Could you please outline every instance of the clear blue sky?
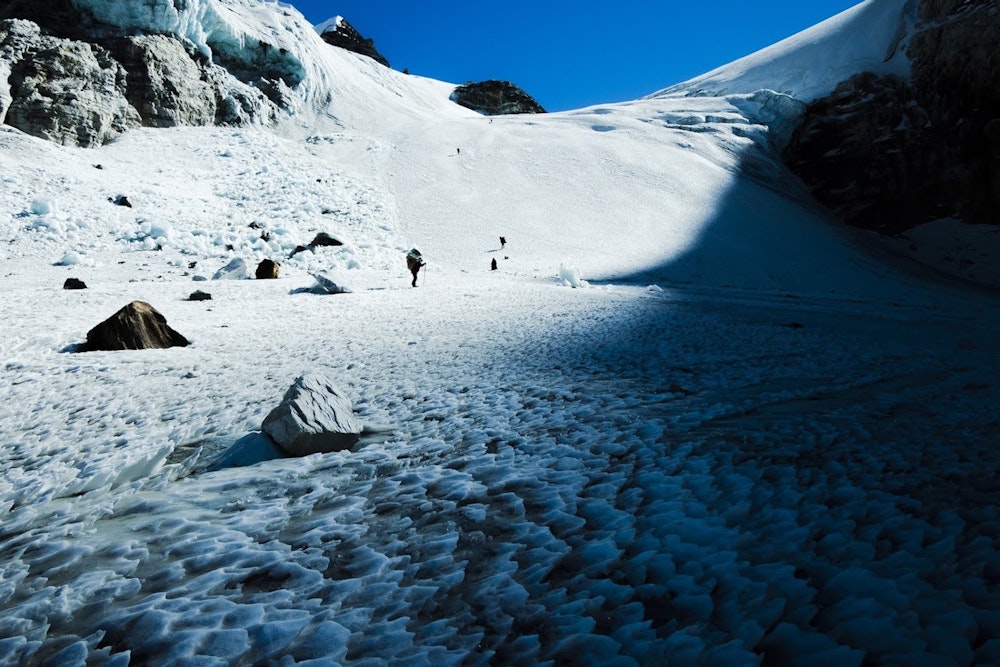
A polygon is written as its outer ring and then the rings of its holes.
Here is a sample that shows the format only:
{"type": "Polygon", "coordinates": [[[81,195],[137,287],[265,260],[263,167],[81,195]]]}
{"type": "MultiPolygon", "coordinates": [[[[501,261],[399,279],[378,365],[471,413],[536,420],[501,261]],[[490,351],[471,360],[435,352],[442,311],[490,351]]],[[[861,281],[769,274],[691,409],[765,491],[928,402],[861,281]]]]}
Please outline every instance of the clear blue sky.
{"type": "Polygon", "coordinates": [[[624,0],[614,3],[591,0],[508,0],[504,2],[479,2],[475,0],[428,0],[424,2],[400,2],[396,0],[290,0],[314,25],[339,14],[374,43],[395,69],[455,83],[493,79],[509,80],[522,88],[548,110],[557,111],[597,104],[635,99],[710,70],[776,42],[857,4],[859,0],[698,0],[679,2],[648,0],[624,0]]]}

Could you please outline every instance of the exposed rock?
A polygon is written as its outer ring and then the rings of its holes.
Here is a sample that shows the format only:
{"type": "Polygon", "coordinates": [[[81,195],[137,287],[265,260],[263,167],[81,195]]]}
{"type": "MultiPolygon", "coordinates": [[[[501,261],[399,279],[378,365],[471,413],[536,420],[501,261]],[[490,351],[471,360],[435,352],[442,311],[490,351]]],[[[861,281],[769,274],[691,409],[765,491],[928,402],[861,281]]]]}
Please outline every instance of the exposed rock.
{"type": "Polygon", "coordinates": [[[476,83],[468,83],[457,87],[449,99],[460,105],[486,115],[545,113],[544,109],[530,96],[521,89],[510,82],[497,80],[490,80],[476,83]]]}
{"type": "Polygon", "coordinates": [[[372,39],[363,37],[354,27],[341,17],[323,24],[320,34],[322,39],[328,44],[370,57],[386,67],[390,67],[389,61],[376,49],[372,39]]]}
{"type": "Polygon", "coordinates": [[[329,234],[325,232],[319,232],[310,243],[309,247],[318,247],[343,246],[342,242],[329,234]]]}
{"type": "Polygon", "coordinates": [[[63,285],[63,290],[78,290],[87,289],[87,285],[83,281],[73,277],[71,277],[66,279],[63,285]]]}
{"type": "Polygon", "coordinates": [[[148,35],[122,38],[114,41],[114,53],[128,73],[127,98],[133,107],[138,110],[145,126],[159,127],[210,125],[216,122],[218,100],[215,88],[207,81],[204,64],[198,64],[178,39],[164,35],[148,35]]]}
{"type": "Polygon", "coordinates": [[[111,200],[115,205],[125,207],[131,208],[133,207],[130,201],[127,196],[122,195],[118,195],[111,200]]]}
{"type": "Polygon", "coordinates": [[[0,8],[0,106],[0,121],[33,135],[61,143],[88,147],[106,143],[130,128],[141,126],[170,127],[181,125],[243,125],[274,120],[280,107],[290,108],[290,89],[302,81],[305,69],[284,50],[261,43],[254,50],[252,40],[234,51],[231,40],[199,50],[193,42],[155,27],[172,14],[183,27],[183,12],[194,10],[165,0],[151,0],[126,12],[94,3],[59,0],[43,3],[14,0],[0,8]]]}
{"type": "Polygon", "coordinates": [[[276,279],[279,277],[280,265],[269,259],[264,259],[259,264],[256,269],[255,275],[257,279],[276,279]]]}
{"type": "Polygon", "coordinates": [[[212,298],[211,294],[200,290],[196,290],[188,296],[188,301],[202,301],[211,300],[212,298]]]}
{"type": "Polygon", "coordinates": [[[810,104],[804,120],[784,154],[787,164],[811,187],[816,197],[853,224],[885,233],[897,233],[931,220],[952,217],[968,222],[1000,224],[1000,74],[1000,60],[995,54],[1000,38],[1000,14],[993,0],[922,0],[918,16],[924,21],[910,40],[906,51],[912,62],[911,80],[863,74],[841,84],[832,95],[810,104]]]}
{"type": "Polygon", "coordinates": [[[310,274],[316,282],[314,286],[310,291],[316,294],[334,294],[349,293],[351,289],[340,283],[339,283],[325,275],[318,273],[310,274]]]}
{"type": "Polygon", "coordinates": [[[5,89],[0,95],[0,120],[27,133],[63,144],[89,147],[106,143],[128,129],[142,123],[139,115],[122,93],[127,73],[102,47],[82,42],[61,40],[43,35],[36,24],[20,20],[0,21],[0,59],[6,72],[5,89]]]}
{"type": "Polygon", "coordinates": [[[87,334],[87,340],[82,351],[156,349],[189,345],[188,340],[167,325],[165,317],[146,302],[134,301],[100,324],[91,329],[87,334]]]}
{"type": "Polygon", "coordinates": [[[216,272],[213,276],[212,280],[242,280],[250,278],[250,271],[248,266],[244,260],[240,258],[234,258],[227,264],[216,272]]]}
{"type": "Polygon", "coordinates": [[[363,428],[354,414],[352,404],[348,396],[332,382],[322,375],[311,373],[298,378],[286,392],[281,402],[263,421],[262,430],[286,453],[292,456],[303,456],[315,453],[338,451],[349,448],[358,441],[363,428]]]}

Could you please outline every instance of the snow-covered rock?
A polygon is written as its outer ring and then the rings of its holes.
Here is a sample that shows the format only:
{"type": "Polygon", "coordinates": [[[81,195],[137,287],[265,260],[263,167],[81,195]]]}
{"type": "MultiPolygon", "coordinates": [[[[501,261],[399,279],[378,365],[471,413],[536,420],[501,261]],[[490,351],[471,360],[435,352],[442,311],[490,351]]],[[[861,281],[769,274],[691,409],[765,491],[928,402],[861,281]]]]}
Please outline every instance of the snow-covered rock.
{"type": "Polygon", "coordinates": [[[245,260],[237,257],[233,259],[215,273],[212,278],[214,280],[242,280],[249,279],[252,275],[249,267],[245,260]]]}
{"type": "Polygon", "coordinates": [[[348,293],[352,291],[348,286],[346,286],[340,278],[336,279],[322,273],[312,273],[311,276],[316,282],[311,291],[318,294],[335,294],[348,293]]]}
{"type": "Polygon", "coordinates": [[[324,376],[314,373],[308,373],[298,378],[286,392],[280,404],[266,416],[261,429],[287,454],[293,456],[303,456],[315,453],[337,451],[349,448],[358,441],[362,428],[353,411],[352,402],[345,392],[324,376]]]}

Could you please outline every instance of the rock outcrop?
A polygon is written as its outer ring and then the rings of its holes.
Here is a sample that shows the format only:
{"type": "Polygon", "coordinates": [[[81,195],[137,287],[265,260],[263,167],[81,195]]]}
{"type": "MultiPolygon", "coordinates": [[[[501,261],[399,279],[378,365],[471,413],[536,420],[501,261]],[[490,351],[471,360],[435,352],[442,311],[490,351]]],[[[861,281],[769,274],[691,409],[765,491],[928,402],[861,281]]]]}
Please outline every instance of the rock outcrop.
{"type": "Polygon", "coordinates": [[[1000,72],[1000,60],[995,53],[1000,40],[1000,9],[993,0],[922,0],[918,11],[919,23],[906,48],[913,68],[909,79],[862,74],[841,84],[832,95],[809,104],[803,121],[783,155],[788,165],[810,186],[815,196],[852,224],[892,235],[928,221],[948,217],[975,223],[1000,224],[1000,72]]]}
{"type": "Polygon", "coordinates": [[[341,17],[336,18],[319,26],[321,38],[330,45],[345,49],[371,58],[386,67],[390,67],[390,63],[376,48],[372,39],[363,37],[354,27],[341,17]]]}
{"type": "Polygon", "coordinates": [[[457,87],[451,96],[451,100],[460,105],[485,115],[522,114],[545,113],[545,109],[523,90],[510,82],[497,80],[489,80],[476,83],[468,83],[457,87]]]}
{"type": "Polygon", "coordinates": [[[80,351],[160,349],[188,345],[187,339],[167,325],[166,318],[148,303],[141,301],[133,301],[106,320],[93,328],[87,334],[87,341],[80,351]]]}
{"type": "Polygon", "coordinates": [[[362,426],[354,414],[352,404],[348,396],[325,376],[311,373],[298,378],[286,392],[281,402],[262,422],[262,431],[275,442],[282,451],[291,456],[303,456],[315,453],[338,451],[352,447],[360,438],[362,426]]]}
{"type": "Polygon", "coordinates": [[[302,81],[301,67],[285,50],[262,44],[239,49],[237,53],[224,42],[212,49],[167,29],[182,30],[186,6],[178,8],[166,0],[154,0],[134,7],[135,12],[116,12],[105,7],[107,15],[98,15],[101,4],[60,0],[42,3],[13,0],[0,8],[0,121],[27,133],[59,143],[89,147],[109,142],[129,128],[193,125],[242,125],[272,121],[288,103],[288,90],[302,81]],[[173,14],[177,26],[157,24],[173,14]],[[123,25],[111,24],[111,20],[124,21],[123,25]]]}
{"type": "Polygon", "coordinates": [[[106,143],[127,129],[141,124],[141,116],[129,103],[124,94],[126,75],[124,68],[102,47],[82,42],[63,40],[43,35],[38,25],[24,20],[0,21],[0,105],[0,120],[27,133],[66,145],[92,146],[106,143]]]}

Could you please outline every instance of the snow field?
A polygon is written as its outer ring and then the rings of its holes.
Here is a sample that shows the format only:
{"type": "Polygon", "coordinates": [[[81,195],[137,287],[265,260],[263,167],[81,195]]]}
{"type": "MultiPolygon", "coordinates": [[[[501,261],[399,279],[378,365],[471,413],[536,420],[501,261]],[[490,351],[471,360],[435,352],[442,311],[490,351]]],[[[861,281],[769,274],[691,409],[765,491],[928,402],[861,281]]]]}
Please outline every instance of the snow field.
{"type": "MultiPolygon", "coordinates": [[[[204,49],[283,44],[307,76],[295,116],[277,128],[141,130],[93,152],[57,147],[0,128],[0,251],[5,313],[0,360],[7,397],[0,409],[0,664],[118,665],[333,664],[857,665],[1000,664],[995,435],[997,308],[993,299],[900,275],[865,255],[798,191],[768,152],[775,136],[761,121],[789,100],[743,88],[761,69],[723,71],[728,97],[662,97],[535,118],[483,118],[447,102],[450,85],[402,75],[321,44],[286,7],[236,1],[192,3],[182,29],[204,49]],[[230,446],[249,440],[294,378],[311,369],[339,382],[372,432],[354,451],[222,466],[230,446]],[[158,351],[74,354],[87,330],[133,299],[150,301],[193,345],[158,351]],[[202,281],[232,259],[281,261],[281,279],[202,281]],[[334,272],[353,292],[326,297],[305,292],[316,273],[334,272]],[[431,263],[411,289],[402,255],[416,244],[431,263]],[[344,240],[345,246],[287,255],[322,230],[344,240]],[[87,281],[87,291],[59,289],[70,275],[87,281]],[[199,288],[213,293],[212,301],[186,301],[199,288]],[[133,209],[107,201],[126,195],[133,209]]],[[[834,38],[860,14],[880,12],[869,47],[881,53],[896,4],[868,2],[819,31],[834,38]]],[[[796,57],[824,52],[814,33],[778,49],[783,73],[796,73],[796,57]]]]}
{"type": "MultiPolygon", "coordinates": [[[[948,312],[907,311],[880,316],[881,305],[833,304],[810,313],[785,300],[713,302],[672,290],[614,287],[574,290],[548,285],[441,274],[430,287],[411,290],[401,275],[398,287],[328,297],[290,293],[308,278],[208,283],[219,294],[212,302],[182,302],[189,282],[162,252],[122,255],[154,258],[166,277],[114,288],[156,292],[151,300],[193,344],[190,348],[148,352],[70,354],[59,351],[94,318],[95,306],[67,308],[54,332],[21,300],[26,337],[5,369],[15,392],[4,416],[4,480],[22,478],[3,496],[11,507],[0,552],[3,566],[5,661],[148,661],[157,664],[317,659],[361,665],[398,659],[445,665],[494,660],[512,664],[591,658],[594,664],[749,664],[760,651],[821,664],[861,664],[867,656],[890,662],[988,662],[998,592],[986,577],[996,559],[996,516],[955,486],[997,462],[983,435],[982,397],[956,390],[984,379],[985,340],[948,312]],[[339,377],[364,422],[393,426],[388,439],[345,452],[204,473],[206,462],[255,427],[304,367],[339,377]],[[138,470],[115,486],[109,475],[132,457],[155,462],[164,445],[176,453],[158,471],[138,470]],[[282,312],[279,350],[261,343],[266,324],[246,312],[282,312]],[[904,340],[883,335],[929,317],[935,325],[904,340]],[[920,420],[885,421],[885,414],[929,407],[920,420]],[[908,381],[921,373],[945,374],[942,383],[908,381]]],[[[66,267],[45,266],[14,281],[52,284],[66,267]]],[[[58,295],[117,303],[125,294],[51,291],[58,295]]]]}

